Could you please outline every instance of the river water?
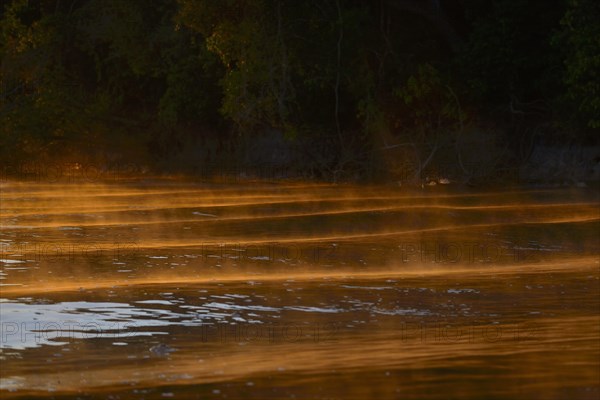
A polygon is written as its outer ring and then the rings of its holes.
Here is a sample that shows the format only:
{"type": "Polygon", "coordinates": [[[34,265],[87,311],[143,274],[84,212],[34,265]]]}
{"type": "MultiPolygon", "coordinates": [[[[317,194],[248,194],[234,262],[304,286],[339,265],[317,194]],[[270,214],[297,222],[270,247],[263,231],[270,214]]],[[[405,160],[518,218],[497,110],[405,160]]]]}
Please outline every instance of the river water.
{"type": "Polygon", "coordinates": [[[203,183],[157,180],[96,183],[1,183],[0,208],[0,396],[5,399],[33,396],[52,398],[255,398],[338,399],[397,398],[445,399],[449,398],[596,399],[600,398],[600,218],[597,191],[586,189],[508,189],[491,191],[461,190],[441,186],[411,191],[405,189],[292,183],[203,183]]]}

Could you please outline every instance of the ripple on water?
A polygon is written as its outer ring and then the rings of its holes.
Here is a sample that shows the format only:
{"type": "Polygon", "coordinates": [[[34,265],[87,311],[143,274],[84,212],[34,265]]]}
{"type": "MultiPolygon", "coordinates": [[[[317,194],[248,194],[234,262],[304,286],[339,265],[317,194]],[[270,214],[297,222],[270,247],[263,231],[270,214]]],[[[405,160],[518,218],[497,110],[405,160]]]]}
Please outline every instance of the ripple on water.
{"type": "Polygon", "coordinates": [[[22,260],[4,259],[0,259],[0,262],[7,264],[17,264],[24,263],[26,262],[22,260]]]}
{"type": "Polygon", "coordinates": [[[147,336],[165,333],[142,328],[148,328],[172,325],[177,320],[188,316],[167,310],[135,307],[126,303],[96,302],[79,301],[75,302],[62,302],[50,304],[33,304],[2,300],[2,314],[3,324],[2,329],[3,339],[0,343],[0,348],[20,350],[48,345],[66,345],[70,340],[77,339],[108,338],[123,338],[139,336],[147,336]]]}
{"type": "Polygon", "coordinates": [[[24,378],[16,376],[5,378],[0,378],[0,390],[4,390],[13,391],[23,388],[25,385],[26,381],[24,378]]]}

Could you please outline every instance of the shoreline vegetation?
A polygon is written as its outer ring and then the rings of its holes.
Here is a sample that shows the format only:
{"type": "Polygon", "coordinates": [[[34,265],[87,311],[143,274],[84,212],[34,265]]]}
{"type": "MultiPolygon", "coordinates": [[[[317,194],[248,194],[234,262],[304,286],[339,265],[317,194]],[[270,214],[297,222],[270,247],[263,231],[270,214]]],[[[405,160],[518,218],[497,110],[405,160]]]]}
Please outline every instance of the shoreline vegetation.
{"type": "Polygon", "coordinates": [[[385,179],[367,180],[359,175],[344,177],[335,181],[307,174],[303,171],[295,171],[289,168],[265,165],[248,168],[213,166],[192,173],[186,172],[157,172],[142,164],[84,164],[76,162],[29,163],[2,165],[0,173],[0,187],[8,187],[12,184],[37,183],[42,184],[101,184],[150,185],[154,183],[168,184],[169,182],[180,184],[219,186],[238,184],[317,185],[360,185],[366,187],[387,187],[409,192],[429,191],[433,193],[485,189],[541,189],[572,188],[600,190],[600,180],[594,177],[586,177],[579,179],[557,175],[549,177],[546,170],[535,170],[535,176],[527,175],[529,166],[493,172],[484,176],[462,176],[456,179],[456,174],[430,173],[418,181],[385,179]]]}
{"type": "Polygon", "coordinates": [[[600,57],[600,26],[592,15],[600,15],[600,4],[594,0],[532,1],[499,0],[488,6],[473,0],[390,1],[323,0],[305,3],[268,0],[219,1],[161,0],[123,2],[118,0],[50,1],[11,0],[5,3],[0,22],[0,173],[4,179],[36,179],[83,174],[87,180],[104,175],[188,176],[203,179],[275,180],[296,179],[338,183],[370,183],[408,187],[450,185],[501,186],[505,184],[577,186],[594,185],[600,180],[600,57]]]}

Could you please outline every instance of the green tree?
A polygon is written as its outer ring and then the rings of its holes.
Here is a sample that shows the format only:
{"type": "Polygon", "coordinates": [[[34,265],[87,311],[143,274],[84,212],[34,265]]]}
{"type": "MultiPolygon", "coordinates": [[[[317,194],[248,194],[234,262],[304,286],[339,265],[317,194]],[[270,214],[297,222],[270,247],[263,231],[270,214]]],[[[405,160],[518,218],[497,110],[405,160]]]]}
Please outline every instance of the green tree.
{"type": "Polygon", "coordinates": [[[175,0],[127,1],[105,0],[90,0],[78,2],[34,2],[23,0],[14,0],[6,5],[1,23],[2,62],[0,67],[2,91],[0,140],[9,155],[25,157],[26,153],[36,155],[66,153],[70,147],[75,152],[92,154],[107,151],[143,153],[147,143],[169,136],[175,137],[175,141],[159,143],[175,145],[186,139],[180,135],[204,135],[207,126],[216,127],[222,122],[217,112],[221,97],[218,82],[223,73],[214,55],[207,51],[202,36],[175,22],[177,4],[175,0]]]}
{"type": "Polygon", "coordinates": [[[561,21],[562,30],[555,35],[554,43],[565,56],[565,69],[564,80],[567,90],[565,96],[566,102],[573,104],[573,108],[578,119],[589,128],[600,128],[600,25],[597,20],[600,15],[600,5],[597,1],[589,0],[570,0],[568,9],[561,21]]]}

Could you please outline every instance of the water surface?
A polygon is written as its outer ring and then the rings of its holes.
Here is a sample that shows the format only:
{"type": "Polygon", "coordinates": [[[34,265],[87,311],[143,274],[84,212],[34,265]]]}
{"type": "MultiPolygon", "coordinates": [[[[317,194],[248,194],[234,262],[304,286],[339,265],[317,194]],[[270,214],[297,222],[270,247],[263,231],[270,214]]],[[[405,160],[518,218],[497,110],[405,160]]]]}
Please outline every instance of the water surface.
{"type": "Polygon", "coordinates": [[[439,187],[410,192],[398,189],[289,183],[273,184],[246,183],[224,184],[155,181],[151,182],[84,184],[1,183],[0,252],[0,393],[3,399],[33,396],[62,398],[82,396],[133,398],[427,398],[566,398],[597,399],[600,395],[600,287],[598,194],[584,189],[470,191],[439,187]]]}

